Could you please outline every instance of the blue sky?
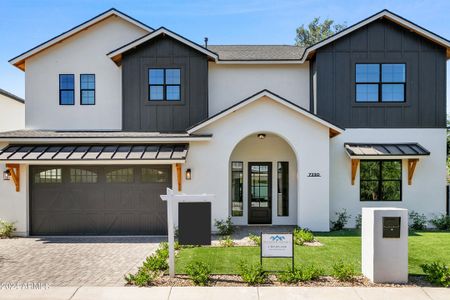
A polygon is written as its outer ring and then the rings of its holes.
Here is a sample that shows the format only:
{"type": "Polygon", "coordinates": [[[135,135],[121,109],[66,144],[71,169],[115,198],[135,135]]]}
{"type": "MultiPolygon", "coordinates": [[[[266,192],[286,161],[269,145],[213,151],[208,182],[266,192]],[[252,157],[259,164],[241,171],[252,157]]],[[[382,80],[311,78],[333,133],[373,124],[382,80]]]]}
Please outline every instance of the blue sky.
{"type": "MultiPolygon", "coordinates": [[[[348,0],[344,1],[298,0],[250,0],[246,1],[230,0],[189,1],[117,0],[113,1],[99,0],[95,1],[81,0],[38,0],[0,0],[0,87],[24,98],[24,73],[9,64],[9,59],[67,30],[112,7],[116,8],[154,28],[164,26],[201,44],[206,35],[209,39],[210,44],[294,44],[295,29],[302,24],[308,24],[314,17],[331,18],[340,23],[345,22],[350,25],[386,8],[450,40],[450,26],[448,22],[450,10],[450,1],[443,0],[427,1],[423,0],[383,1],[348,0]]],[[[447,99],[450,91],[448,79],[447,86],[447,99]]]]}

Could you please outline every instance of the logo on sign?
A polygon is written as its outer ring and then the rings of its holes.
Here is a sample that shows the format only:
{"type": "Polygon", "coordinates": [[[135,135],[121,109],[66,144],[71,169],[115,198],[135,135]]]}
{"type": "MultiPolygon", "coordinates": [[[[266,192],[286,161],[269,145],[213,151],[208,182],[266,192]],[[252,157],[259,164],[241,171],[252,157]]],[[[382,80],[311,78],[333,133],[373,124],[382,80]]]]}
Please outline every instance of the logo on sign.
{"type": "Polygon", "coordinates": [[[269,238],[273,241],[278,242],[276,241],[281,241],[285,240],[285,236],[284,236],[274,235],[276,236],[272,236],[269,238]]]}

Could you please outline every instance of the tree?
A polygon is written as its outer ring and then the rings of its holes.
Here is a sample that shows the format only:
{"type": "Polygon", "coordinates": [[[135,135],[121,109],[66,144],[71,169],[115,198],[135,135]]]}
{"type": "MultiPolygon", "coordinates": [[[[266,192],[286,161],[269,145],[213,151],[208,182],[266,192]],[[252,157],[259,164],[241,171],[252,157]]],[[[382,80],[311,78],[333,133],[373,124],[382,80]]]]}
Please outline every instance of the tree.
{"type": "Polygon", "coordinates": [[[308,47],[319,42],[328,37],[341,31],[347,27],[346,23],[340,24],[334,24],[334,20],[326,19],[322,22],[320,22],[320,17],[316,17],[309,24],[306,29],[304,24],[300,27],[296,29],[296,45],[304,47],[308,47]]]}

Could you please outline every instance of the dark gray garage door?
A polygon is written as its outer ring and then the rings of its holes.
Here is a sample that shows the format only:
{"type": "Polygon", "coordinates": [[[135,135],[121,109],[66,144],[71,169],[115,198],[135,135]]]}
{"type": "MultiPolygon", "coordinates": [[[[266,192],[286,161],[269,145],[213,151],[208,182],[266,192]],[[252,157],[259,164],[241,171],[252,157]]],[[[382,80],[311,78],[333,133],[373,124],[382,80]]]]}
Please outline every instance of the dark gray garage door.
{"type": "Polygon", "coordinates": [[[166,187],[171,187],[171,165],[127,166],[30,166],[30,214],[31,234],[36,235],[120,235],[167,234],[166,205],[159,196],[166,193],[166,187]]]}

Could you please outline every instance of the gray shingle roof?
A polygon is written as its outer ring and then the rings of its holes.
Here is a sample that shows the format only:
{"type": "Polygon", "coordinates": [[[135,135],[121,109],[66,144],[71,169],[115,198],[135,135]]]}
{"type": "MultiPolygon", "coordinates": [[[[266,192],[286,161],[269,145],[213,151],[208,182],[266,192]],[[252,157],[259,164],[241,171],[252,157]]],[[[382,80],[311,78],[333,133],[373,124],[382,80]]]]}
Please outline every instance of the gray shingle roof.
{"type": "Polygon", "coordinates": [[[200,137],[208,137],[211,135],[192,135],[185,133],[171,133],[149,132],[137,132],[115,131],[62,131],[40,130],[29,130],[20,130],[4,132],[0,132],[0,138],[4,139],[13,138],[120,138],[177,138],[200,137]]]}
{"type": "Polygon", "coordinates": [[[258,60],[262,61],[267,60],[300,60],[305,50],[304,48],[298,46],[286,45],[209,45],[208,49],[218,54],[220,60],[258,60]]]}
{"type": "Polygon", "coordinates": [[[19,102],[23,104],[24,103],[25,103],[24,99],[21,98],[7,91],[0,88],[0,94],[1,94],[11,99],[19,102]]]}

